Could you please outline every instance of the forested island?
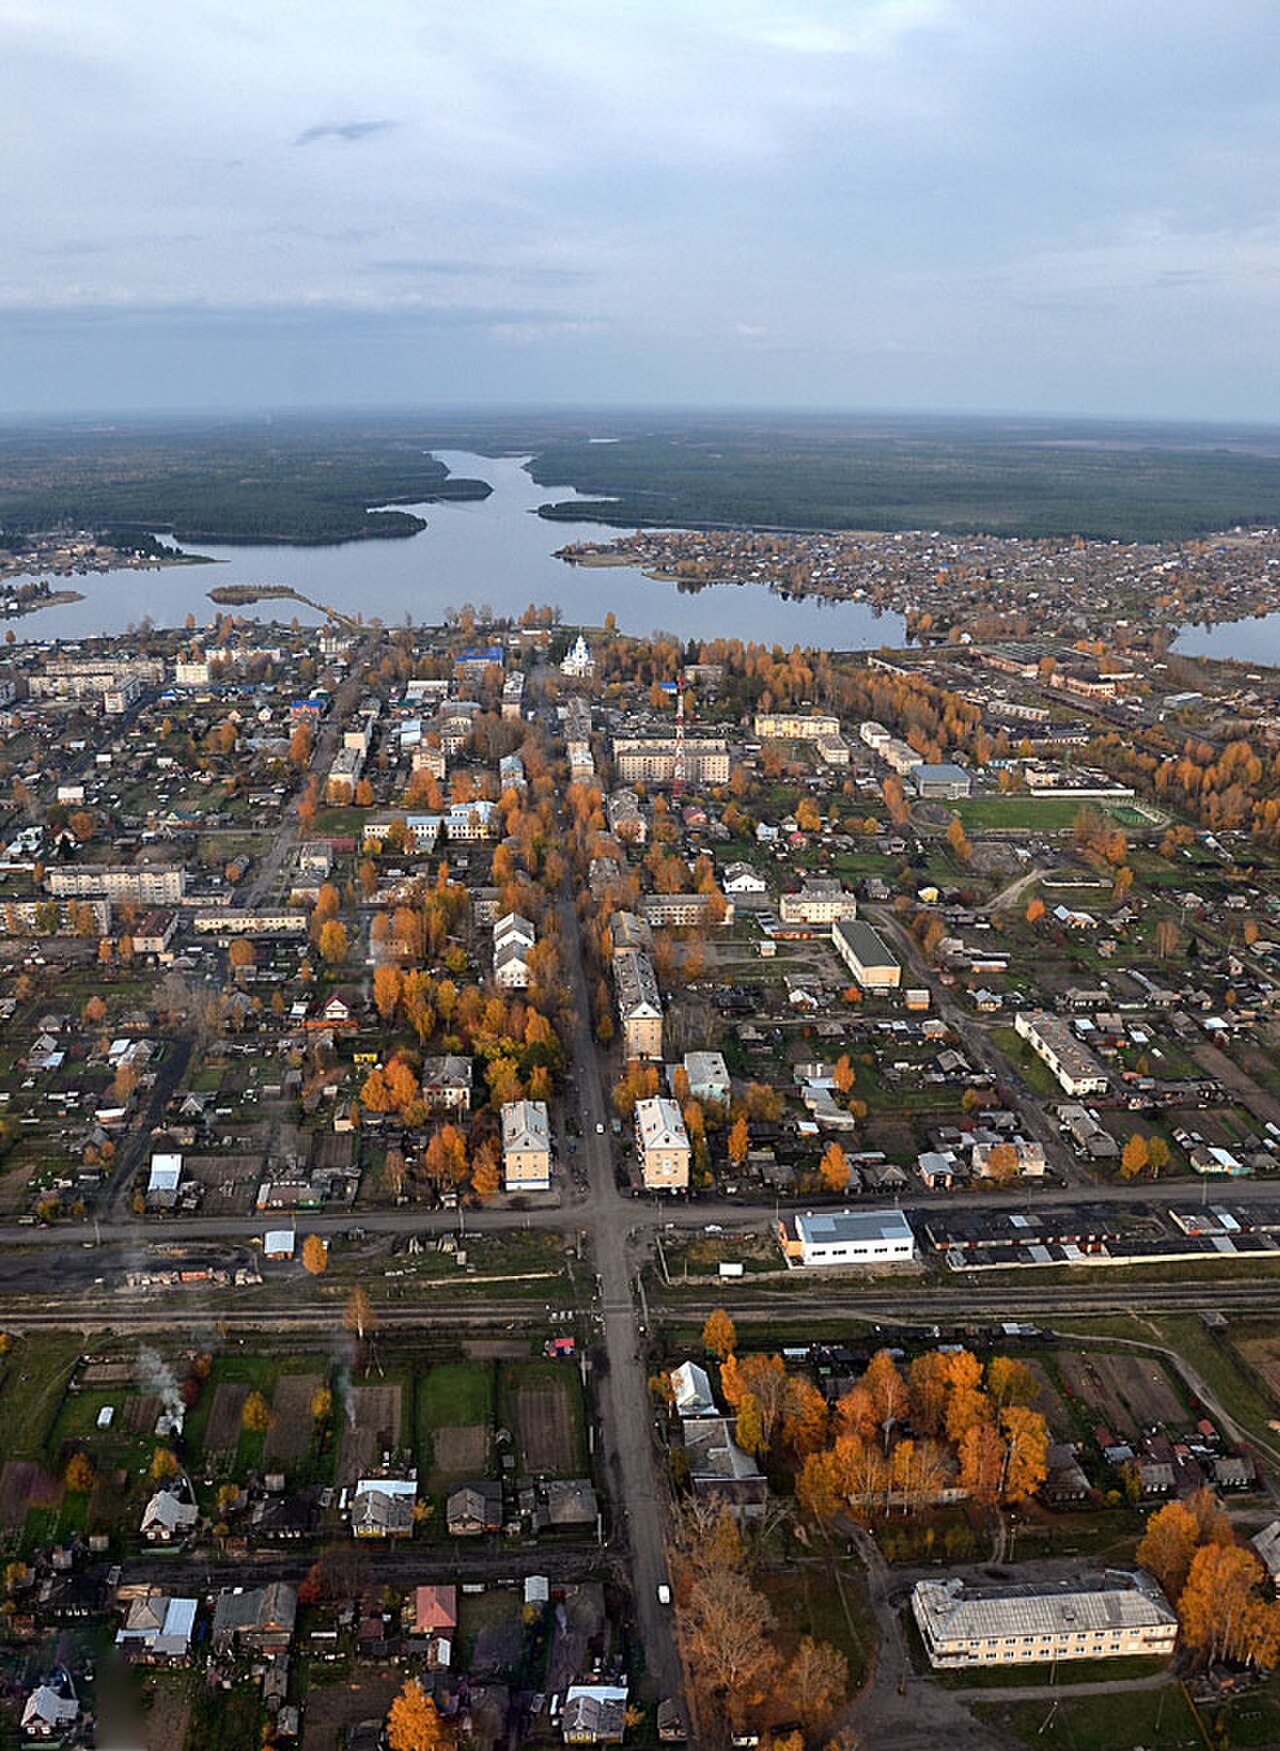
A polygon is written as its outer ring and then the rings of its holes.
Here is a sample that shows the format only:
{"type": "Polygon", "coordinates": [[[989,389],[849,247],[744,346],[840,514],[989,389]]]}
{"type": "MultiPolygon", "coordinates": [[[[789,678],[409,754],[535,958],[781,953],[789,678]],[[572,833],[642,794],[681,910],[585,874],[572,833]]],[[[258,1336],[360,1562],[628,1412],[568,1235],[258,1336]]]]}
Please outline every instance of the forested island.
{"type": "Polygon", "coordinates": [[[111,546],[136,549],[158,530],[185,544],[322,544],[412,536],[426,526],[421,516],[388,507],[436,501],[484,499],[491,489],[485,481],[451,478],[445,465],[426,453],[429,434],[407,421],[261,421],[153,423],[0,428],[0,530],[20,535],[60,529],[99,532],[111,546]]]}

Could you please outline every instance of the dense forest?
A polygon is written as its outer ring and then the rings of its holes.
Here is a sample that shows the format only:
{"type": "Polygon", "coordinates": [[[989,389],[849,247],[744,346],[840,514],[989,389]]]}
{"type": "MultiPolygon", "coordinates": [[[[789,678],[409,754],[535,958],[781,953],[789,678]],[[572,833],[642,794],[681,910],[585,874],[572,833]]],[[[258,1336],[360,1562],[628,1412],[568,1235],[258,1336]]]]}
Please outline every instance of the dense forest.
{"type": "Polygon", "coordinates": [[[141,533],[162,529],[183,542],[324,544],[413,534],[426,526],[421,518],[408,512],[367,507],[486,497],[491,488],[483,481],[450,478],[446,467],[428,454],[425,436],[413,426],[385,420],[122,424],[0,428],[0,529],[19,533],[57,529],[92,530],[104,539],[136,547],[141,533]]]}
{"type": "Polygon", "coordinates": [[[644,525],[945,531],[1035,537],[1079,535],[1112,540],[1176,540],[1245,523],[1280,523],[1280,430],[983,419],[665,414],[585,411],[348,416],[0,426],[0,530],[22,532],[66,527],[133,535],[140,530],[171,530],[180,541],[324,543],[416,533],[422,519],[387,506],[487,496],[487,482],[454,478],[429,452],[464,448],[485,455],[529,455],[531,476],[552,495],[559,486],[597,497],[542,506],[543,516],[633,528],[644,525]]]}
{"type": "Polygon", "coordinates": [[[758,423],[625,437],[614,443],[555,442],[537,453],[530,471],[543,487],[571,486],[592,500],[548,505],[542,515],[576,521],[597,520],[630,529],[648,524],[809,529],[924,530],[1034,537],[1077,535],[1126,541],[1175,540],[1240,524],[1280,521],[1280,435],[1239,437],[1154,428],[1107,430],[972,422],[885,424],[762,428],[758,423]]]}

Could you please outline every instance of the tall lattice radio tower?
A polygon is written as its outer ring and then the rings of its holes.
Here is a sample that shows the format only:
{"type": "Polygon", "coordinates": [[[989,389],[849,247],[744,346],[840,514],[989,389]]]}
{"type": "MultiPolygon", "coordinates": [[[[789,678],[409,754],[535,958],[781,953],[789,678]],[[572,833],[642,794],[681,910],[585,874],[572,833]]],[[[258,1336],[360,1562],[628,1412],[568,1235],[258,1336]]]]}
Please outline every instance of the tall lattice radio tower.
{"type": "Polygon", "coordinates": [[[677,679],[677,703],[676,716],[675,755],[673,771],[672,792],[673,797],[678,797],[684,792],[686,776],[685,733],[685,689],[683,673],[677,679]]]}

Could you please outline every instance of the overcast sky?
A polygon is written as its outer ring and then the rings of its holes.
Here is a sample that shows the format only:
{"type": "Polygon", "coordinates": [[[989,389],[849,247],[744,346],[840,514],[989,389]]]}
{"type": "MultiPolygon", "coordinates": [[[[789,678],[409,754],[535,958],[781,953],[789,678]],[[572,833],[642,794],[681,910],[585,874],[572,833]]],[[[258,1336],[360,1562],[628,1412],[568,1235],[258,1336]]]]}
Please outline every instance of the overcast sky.
{"type": "Polygon", "coordinates": [[[1,0],[0,411],[461,402],[647,403],[1063,412],[1280,420],[1280,8],[1268,0],[759,0],[24,0],[1,0]]]}

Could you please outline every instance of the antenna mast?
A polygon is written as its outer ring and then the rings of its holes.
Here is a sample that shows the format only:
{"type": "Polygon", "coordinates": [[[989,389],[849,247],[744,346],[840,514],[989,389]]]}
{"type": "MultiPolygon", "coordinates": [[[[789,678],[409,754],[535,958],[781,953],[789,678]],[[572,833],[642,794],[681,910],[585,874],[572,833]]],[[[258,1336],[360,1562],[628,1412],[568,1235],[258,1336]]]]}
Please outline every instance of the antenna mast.
{"type": "Polygon", "coordinates": [[[684,792],[686,773],[685,748],[685,692],[683,672],[677,678],[677,696],[675,752],[672,787],[672,798],[680,797],[684,792]]]}

